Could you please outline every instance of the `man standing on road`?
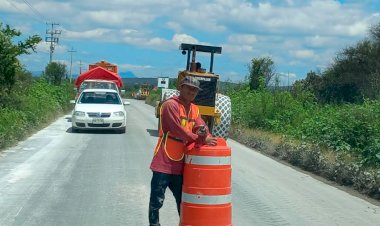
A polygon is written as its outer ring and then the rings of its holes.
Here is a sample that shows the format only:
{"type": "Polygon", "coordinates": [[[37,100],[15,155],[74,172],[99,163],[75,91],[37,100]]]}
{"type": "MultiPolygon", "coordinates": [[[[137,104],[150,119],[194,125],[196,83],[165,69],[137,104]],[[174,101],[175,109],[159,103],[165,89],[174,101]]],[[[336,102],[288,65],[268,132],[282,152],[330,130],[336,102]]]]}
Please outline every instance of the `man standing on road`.
{"type": "Polygon", "coordinates": [[[199,87],[199,81],[194,77],[185,77],[180,84],[180,95],[171,98],[164,102],[161,108],[160,120],[159,137],[154,153],[150,168],[153,172],[151,183],[151,189],[149,207],[149,220],[150,226],[159,226],[159,210],[163,205],[165,194],[167,186],[172,192],[176,201],[178,213],[180,214],[180,207],[182,191],[184,156],[186,150],[191,149],[192,146],[205,144],[212,145],[216,145],[216,138],[212,137],[200,115],[198,107],[192,103],[198,93],[199,87]]]}

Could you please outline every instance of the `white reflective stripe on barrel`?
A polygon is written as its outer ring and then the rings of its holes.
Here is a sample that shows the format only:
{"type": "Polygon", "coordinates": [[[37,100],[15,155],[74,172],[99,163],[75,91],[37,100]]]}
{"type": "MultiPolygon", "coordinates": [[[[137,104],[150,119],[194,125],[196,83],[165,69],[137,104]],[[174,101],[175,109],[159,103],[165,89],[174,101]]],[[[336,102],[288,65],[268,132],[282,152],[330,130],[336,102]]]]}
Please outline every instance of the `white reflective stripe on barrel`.
{"type": "Polygon", "coordinates": [[[232,194],[224,195],[216,195],[212,196],[208,195],[195,195],[182,192],[182,201],[185,202],[195,204],[207,204],[211,205],[216,204],[226,204],[231,203],[232,198],[231,195],[232,194]]]}
{"type": "Polygon", "coordinates": [[[185,163],[189,164],[204,165],[230,165],[231,163],[231,156],[202,156],[186,155],[185,158],[185,163]]]}

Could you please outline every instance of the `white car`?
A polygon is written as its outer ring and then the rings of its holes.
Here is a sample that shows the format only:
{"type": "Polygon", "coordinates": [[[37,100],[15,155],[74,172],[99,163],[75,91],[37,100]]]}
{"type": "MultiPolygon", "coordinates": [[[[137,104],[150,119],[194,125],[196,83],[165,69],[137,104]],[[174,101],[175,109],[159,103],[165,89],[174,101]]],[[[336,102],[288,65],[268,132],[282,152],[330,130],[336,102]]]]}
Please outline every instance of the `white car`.
{"type": "Polygon", "coordinates": [[[75,106],[72,115],[72,131],[77,132],[78,130],[91,129],[109,129],[118,131],[125,134],[126,124],[126,113],[124,105],[130,104],[127,102],[123,103],[119,94],[116,90],[106,89],[84,89],[81,93],[78,99],[74,102],[75,106]]]}

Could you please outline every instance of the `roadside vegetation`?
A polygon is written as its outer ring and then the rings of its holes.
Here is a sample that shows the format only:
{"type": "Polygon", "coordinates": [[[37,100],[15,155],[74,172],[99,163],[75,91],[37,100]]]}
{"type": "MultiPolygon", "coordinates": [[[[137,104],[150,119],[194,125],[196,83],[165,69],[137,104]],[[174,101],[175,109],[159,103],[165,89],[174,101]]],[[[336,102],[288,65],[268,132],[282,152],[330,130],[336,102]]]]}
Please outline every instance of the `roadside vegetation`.
{"type": "Polygon", "coordinates": [[[161,97],[161,90],[152,90],[149,95],[145,100],[145,103],[151,105],[151,106],[155,106],[156,105],[156,101],[159,101],[161,97]]]}
{"type": "Polygon", "coordinates": [[[286,161],[305,170],[315,173],[342,185],[351,186],[359,191],[380,200],[380,145],[379,141],[380,135],[380,101],[368,100],[360,104],[322,105],[297,99],[288,91],[276,93],[266,91],[258,92],[246,90],[228,92],[232,101],[232,111],[233,121],[230,137],[264,153],[286,161]]]}
{"type": "Polygon", "coordinates": [[[45,71],[41,76],[36,78],[29,72],[27,72],[17,59],[18,56],[24,54],[30,54],[35,51],[35,47],[42,39],[37,36],[30,37],[13,45],[12,39],[20,37],[21,33],[7,26],[0,25],[0,64],[0,149],[10,146],[23,139],[29,135],[47,125],[57,117],[70,109],[69,100],[73,98],[73,87],[69,82],[65,80],[66,70],[64,64],[53,62],[47,65],[45,71]]]}
{"type": "Polygon", "coordinates": [[[344,185],[351,186],[362,193],[380,200],[380,57],[380,24],[370,28],[370,37],[356,44],[341,51],[337,56],[333,64],[323,72],[309,72],[304,80],[297,81],[293,86],[285,90],[278,86],[278,79],[275,72],[274,63],[270,58],[256,58],[251,61],[246,83],[227,87],[227,95],[231,96],[232,106],[232,124],[231,137],[266,154],[282,159],[290,163],[344,185]]]}

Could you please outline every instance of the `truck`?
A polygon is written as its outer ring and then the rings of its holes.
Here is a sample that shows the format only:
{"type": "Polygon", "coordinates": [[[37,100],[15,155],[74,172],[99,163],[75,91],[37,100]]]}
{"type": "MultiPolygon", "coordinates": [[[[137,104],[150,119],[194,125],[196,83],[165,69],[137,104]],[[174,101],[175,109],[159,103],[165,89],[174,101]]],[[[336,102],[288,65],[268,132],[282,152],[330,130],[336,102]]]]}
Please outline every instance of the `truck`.
{"type": "Polygon", "coordinates": [[[89,64],[89,70],[90,70],[99,66],[112,72],[118,74],[118,70],[117,65],[109,63],[109,62],[103,60],[93,64],[89,64]]]}
{"type": "Polygon", "coordinates": [[[219,93],[219,75],[213,72],[214,56],[216,54],[221,54],[222,50],[222,47],[193,44],[182,43],[179,48],[182,52],[183,55],[187,55],[186,65],[186,69],[178,73],[176,85],[178,89],[162,89],[160,100],[156,102],[156,109],[155,113],[158,120],[158,129],[160,126],[160,108],[163,102],[171,97],[179,94],[179,86],[182,80],[187,76],[192,76],[197,78],[200,82],[200,90],[194,101],[194,103],[198,106],[201,116],[208,126],[212,134],[217,137],[222,137],[226,139],[228,138],[231,120],[231,101],[229,97],[219,93]],[[210,54],[210,61],[209,70],[202,67],[201,63],[196,61],[196,55],[200,52],[210,54]]]}
{"type": "Polygon", "coordinates": [[[76,89],[77,93],[77,97],[84,89],[91,88],[99,88],[116,89],[121,95],[126,91],[122,90],[123,82],[120,76],[113,71],[117,71],[117,66],[110,64],[107,62],[101,61],[101,62],[96,63],[100,65],[93,64],[89,66],[89,70],[79,75],[75,82],[76,89]]]}
{"type": "Polygon", "coordinates": [[[134,94],[134,98],[140,100],[144,100],[149,96],[150,92],[149,84],[142,84],[141,86],[140,84],[139,90],[134,94]]]}

